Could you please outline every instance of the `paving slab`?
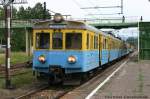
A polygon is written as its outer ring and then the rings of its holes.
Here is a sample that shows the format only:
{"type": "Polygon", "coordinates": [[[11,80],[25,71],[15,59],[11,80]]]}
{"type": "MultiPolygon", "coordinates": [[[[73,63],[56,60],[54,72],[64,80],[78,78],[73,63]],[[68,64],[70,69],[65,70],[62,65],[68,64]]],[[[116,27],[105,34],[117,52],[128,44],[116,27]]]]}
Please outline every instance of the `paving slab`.
{"type": "Polygon", "coordinates": [[[135,57],[132,59],[119,71],[115,75],[109,82],[92,97],[92,99],[150,99],[150,61],[134,61],[134,58],[137,58],[135,57]]]}

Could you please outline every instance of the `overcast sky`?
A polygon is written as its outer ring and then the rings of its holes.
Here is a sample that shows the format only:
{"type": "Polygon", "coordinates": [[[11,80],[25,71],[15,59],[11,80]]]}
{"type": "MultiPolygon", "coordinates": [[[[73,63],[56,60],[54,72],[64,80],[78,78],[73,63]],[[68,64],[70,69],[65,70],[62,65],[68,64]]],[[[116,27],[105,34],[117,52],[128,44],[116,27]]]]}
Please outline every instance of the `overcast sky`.
{"type": "MultiPolygon", "coordinates": [[[[37,2],[42,2],[40,3],[47,2],[47,8],[50,10],[64,14],[71,14],[72,16],[73,17],[78,18],[87,16],[87,14],[94,14],[92,13],[101,14],[106,12],[110,13],[114,13],[115,12],[117,13],[121,10],[119,9],[109,9],[109,11],[104,10],[106,9],[90,10],[83,10],[79,9],[82,7],[86,7],[101,6],[111,6],[120,5],[120,0],[27,0],[28,2],[28,4],[22,5],[26,7],[29,6],[33,7],[37,2]]],[[[123,0],[123,7],[124,7],[123,11],[125,16],[131,16],[135,18],[135,17],[137,18],[139,16],[143,16],[143,19],[146,21],[150,20],[150,4],[149,0],[123,0]]],[[[112,16],[108,16],[106,17],[110,17],[112,16]]],[[[115,16],[117,16],[116,14],[115,16]]]]}

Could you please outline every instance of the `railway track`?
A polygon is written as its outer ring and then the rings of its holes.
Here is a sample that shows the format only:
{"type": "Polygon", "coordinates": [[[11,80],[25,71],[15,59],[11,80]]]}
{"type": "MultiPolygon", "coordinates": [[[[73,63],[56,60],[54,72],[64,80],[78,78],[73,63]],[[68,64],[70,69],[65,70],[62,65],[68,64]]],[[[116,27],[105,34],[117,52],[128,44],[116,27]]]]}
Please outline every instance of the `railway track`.
{"type": "MultiPolygon", "coordinates": [[[[27,62],[15,64],[16,65],[12,65],[10,69],[13,70],[21,68],[29,67],[28,66],[32,63],[28,61],[27,62]]],[[[1,72],[5,71],[5,65],[0,64],[0,72],[1,72]]]]}
{"type": "MultiPolygon", "coordinates": [[[[29,62],[20,63],[13,65],[12,65],[10,69],[11,75],[15,75],[13,74],[15,71],[19,71],[21,68],[25,68],[30,67],[28,66],[32,63],[28,61],[29,62]]],[[[4,74],[5,72],[5,66],[0,64],[0,74],[4,74]]]]}
{"type": "Polygon", "coordinates": [[[30,96],[38,92],[47,88],[48,88],[48,85],[42,85],[37,88],[32,90],[27,93],[17,97],[14,99],[28,99],[30,97],[32,97],[30,96]]]}
{"type": "Polygon", "coordinates": [[[48,85],[44,85],[33,90],[32,90],[29,92],[23,95],[17,97],[14,99],[59,99],[63,96],[69,92],[74,89],[74,86],[70,87],[66,86],[64,89],[64,86],[50,86],[47,84],[48,85]]]}

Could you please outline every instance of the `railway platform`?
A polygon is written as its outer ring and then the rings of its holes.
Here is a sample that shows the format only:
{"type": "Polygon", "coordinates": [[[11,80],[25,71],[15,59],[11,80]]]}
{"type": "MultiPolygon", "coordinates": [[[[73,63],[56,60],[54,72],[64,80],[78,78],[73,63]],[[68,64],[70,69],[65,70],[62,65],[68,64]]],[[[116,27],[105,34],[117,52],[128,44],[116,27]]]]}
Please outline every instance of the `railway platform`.
{"type": "Polygon", "coordinates": [[[114,69],[113,71],[114,68],[106,74],[100,76],[94,79],[97,79],[92,81],[94,81],[95,82],[90,81],[87,83],[67,94],[63,97],[60,99],[150,99],[150,61],[137,61],[137,56],[133,56],[135,57],[131,57],[128,61],[127,59],[126,62],[119,64],[119,65],[115,70],[118,69],[118,71],[114,73],[114,69]],[[118,68],[121,66],[121,67],[119,70],[118,68]],[[109,76],[113,74],[113,76],[109,76]],[[108,78],[109,77],[111,78],[108,78]]]}

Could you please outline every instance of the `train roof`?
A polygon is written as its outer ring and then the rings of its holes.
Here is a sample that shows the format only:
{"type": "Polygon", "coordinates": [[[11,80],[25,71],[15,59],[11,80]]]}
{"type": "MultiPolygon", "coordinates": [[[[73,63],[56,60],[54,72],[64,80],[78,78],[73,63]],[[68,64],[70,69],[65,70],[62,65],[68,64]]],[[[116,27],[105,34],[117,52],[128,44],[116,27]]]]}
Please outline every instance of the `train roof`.
{"type": "Polygon", "coordinates": [[[56,23],[52,20],[48,20],[46,21],[42,21],[36,22],[33,28],[34,29],[42,29],[40,28],[44,29],[42,28],[53,29],[84,29],[93,31],[97,33],[98,33],[101,31],[99,30],[98,29],[87,24],[83,22],[78,21],[74,21],[70,20],[64,21],[60,23],[56,23]]]}
{"type": "Polygon", "coordinates": [[[77,29],[86,30],[93,31],[97,34],[101,34],[105,36],[110,36],[112,38],[120,40],[120,39],[117,38],[112,36],[113,35],[110,35],[92,26],[80,21],[66,20],[60,23],[57,23],[52,20],[47,20],[43,21],[39,21],[35,23],[33,29],[77,29]]]}

